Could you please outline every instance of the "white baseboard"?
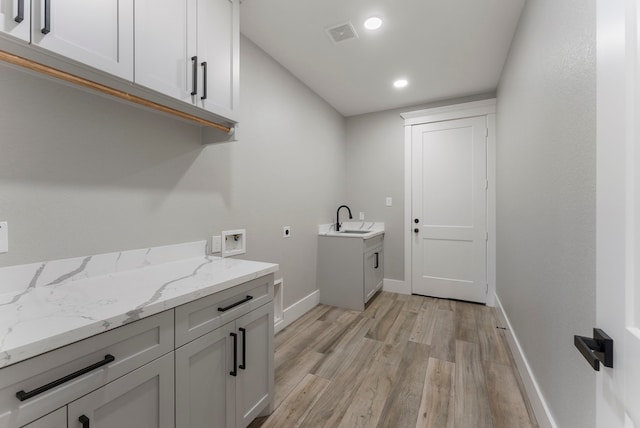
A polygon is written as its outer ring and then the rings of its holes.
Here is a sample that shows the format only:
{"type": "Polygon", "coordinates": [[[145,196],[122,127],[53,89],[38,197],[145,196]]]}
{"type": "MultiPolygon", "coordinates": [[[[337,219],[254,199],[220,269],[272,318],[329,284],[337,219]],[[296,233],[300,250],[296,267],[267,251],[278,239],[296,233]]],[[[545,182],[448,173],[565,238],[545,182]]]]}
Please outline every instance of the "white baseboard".
{"type": "Polygon", "coordinates": [[[307,296],[299,300],[299,301],[284,309],[283,314],[283,319],[274,325],[274,333],[277,333],[283,329],[319,304],[320,300],[320,293],[318,289],[307,296]]]}
{"type": "Polygon", "coordinates": [[[496,307],[499,318],[507,330],[505,331],[509,347],[512,353],[519,373],[522,379],[523,383],[534,413],[540,428],[558,428],[554,420],[549,409],[522,349],[499,299],[496,294],[495,299],[496,307]]]}
{"type": "Polygon", "coordinates": [[[397,280],[391,279],[386,279],[386,277],[383,281],[383,286],[382,290],[385,291],[408,295],[412,293],[409,285],[404,281],[397,280]]]}

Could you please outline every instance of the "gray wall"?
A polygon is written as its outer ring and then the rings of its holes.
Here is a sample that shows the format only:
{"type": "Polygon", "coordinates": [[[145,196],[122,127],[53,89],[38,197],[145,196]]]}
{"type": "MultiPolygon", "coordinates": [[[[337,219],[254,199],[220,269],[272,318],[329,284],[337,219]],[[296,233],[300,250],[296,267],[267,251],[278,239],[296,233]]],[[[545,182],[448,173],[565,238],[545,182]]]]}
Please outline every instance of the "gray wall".
{"type": "Polygon", "coordinates": [[[345,195],[345,120],[332,108],[244,37],[241,43],[241,138],[239,142],[202,146],[196,126],[0,65],[0,220],[9,222],[11,252],[0,255],[1,266],[206,239],[227,229],[246,228],[248,251],[244,258],[280,263],[285,283],[285,307],[314,291],[318,223],[332,221],[334,210],[345,195]],[[292,238],[282,239],[282,226],[292,226],[292,238]]]}
{"type": "Polygon", "coordinates": [[[590,427],[594,425],[595,390],[594,373],[573,345],[573,334],[588,334],[595,323],[595,162],[596,133],[595,2],[580,0],[527,0],[498,89],[497,187],[497,293],[555,420],[560,427],[590,427]]]}
{"type": "Polygon", "coordinates": [[[347,197],[346,202],[351,208],[356,219],[359,212],[365,212],[365,220],[385,222],[385,278],[399,280],[404,280],[404,127],[404,121],[399,115],[404,112],[493,98],[496,94],[491,93],[442,101],[350,117],[346,120],[347,128],[347,197]],[[389,196],[393,198],[393,207],[385,207],[385,199],[389,196]]]}

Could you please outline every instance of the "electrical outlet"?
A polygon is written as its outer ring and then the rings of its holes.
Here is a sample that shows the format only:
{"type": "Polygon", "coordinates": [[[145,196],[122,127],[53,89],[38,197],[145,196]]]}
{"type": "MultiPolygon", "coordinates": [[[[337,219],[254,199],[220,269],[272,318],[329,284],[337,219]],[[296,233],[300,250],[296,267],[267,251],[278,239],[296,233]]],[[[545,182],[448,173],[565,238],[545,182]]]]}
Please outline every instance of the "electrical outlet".
{"type": "Polygon", "coordinates": [[[212,236],[211,245],[211,253],[220,253],[221,251],[221,236],[212,236]]]}
{"type": "Polygon", "coordinates": [[[285,238],[289,238],[291,235],[291,230],[290,226],[284,226],[283,229],[283,237],[285,238]]]}
{"type": "Polygon", "coordinates": [[[363,221],[365,218],[365,214],[364,212],[360,212],[359,215],[359,220],[363,221]]]}
{"type": "Polygon", "coordinates": [[[0,253],[7,253],[8,251],[8,223],[6,222],[0,222],[0,253]]]}

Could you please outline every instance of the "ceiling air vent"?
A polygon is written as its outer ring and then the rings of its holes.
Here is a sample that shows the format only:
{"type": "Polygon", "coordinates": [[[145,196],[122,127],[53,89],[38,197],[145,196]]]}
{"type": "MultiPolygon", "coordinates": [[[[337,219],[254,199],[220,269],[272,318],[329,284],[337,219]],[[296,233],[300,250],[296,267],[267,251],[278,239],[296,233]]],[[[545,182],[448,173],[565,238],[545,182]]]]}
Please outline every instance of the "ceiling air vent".
{"type": "Polygon", "coordinates": [[[347,22],[336,26],[331,27],[326,29],[326,31],[329,36],[334,43],[338,43],[343,42],[350,39],[358,38],[357,34],[354,27],[351,22],[347,22]]]}

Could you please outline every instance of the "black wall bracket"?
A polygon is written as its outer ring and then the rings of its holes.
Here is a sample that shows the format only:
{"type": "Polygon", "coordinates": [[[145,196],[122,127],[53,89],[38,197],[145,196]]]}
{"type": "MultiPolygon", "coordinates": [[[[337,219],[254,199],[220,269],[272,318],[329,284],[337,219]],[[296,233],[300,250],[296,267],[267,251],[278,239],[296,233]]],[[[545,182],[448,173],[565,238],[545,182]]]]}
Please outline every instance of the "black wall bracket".
{"type": "Polygon", "coordinates": [[[613,368],[613,339],[612,339],[600,329],[594,328],[593,331],[593,338],[591,338],[575,335],[574,338],[574,344],[596,372],[600,370],[600,363],[607,367],[613,368]]]}

